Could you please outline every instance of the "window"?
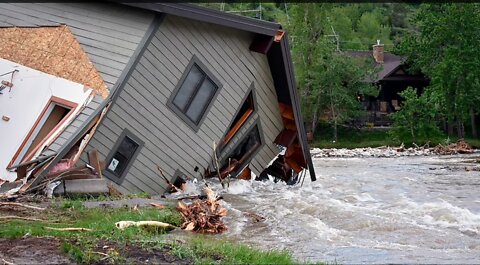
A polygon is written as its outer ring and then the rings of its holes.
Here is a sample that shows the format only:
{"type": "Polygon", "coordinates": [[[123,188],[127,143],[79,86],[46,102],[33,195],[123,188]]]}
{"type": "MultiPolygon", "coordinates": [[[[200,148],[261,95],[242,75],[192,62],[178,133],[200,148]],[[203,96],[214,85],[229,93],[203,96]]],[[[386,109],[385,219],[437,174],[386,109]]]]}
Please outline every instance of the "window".
{"type": "MultiPolygon", "coordinates": [[[[223,146],[225,146],[233,137],[241,127],[253,113],[255,109],[254,108],[254,103],[253,90],[251,89],[238,112],[235,117],[223,141],[223,146]]],[[[253,82],[252,85],[253,87],[253,82]]]]}
{"type": "Polygon", "coordinates": [[[235,165],[232,172],[235,172],[231,175],[236,175],[240,169],[244,167],[259,149],[262,143],[260,131],[260,124],[257,122],[244,137],[228,156],[223,160],[222,165],[222,170],[226,168],[230,165],[235,165]]]}
{"type": "Polygon", "coordinates": [[[10,166],[31,160],[39,150],[41,150],[49,137],[58,132],[58,128],[73,114],[73,109],[77,107],[77,104],[58,97],[52,96],[41,113],[10,162],[8,166],[10,166]]]}
{"type": "Polygon", "coordinates": [[[183,75],[168,102],[169,107],[183,120],[195,130],[197,130],[219,88],[219,83],[201,62],[194,56],[187,67],[187,71],[183,75]]]}
{"type": "Polygon", "coordinates": [[[124,131],[115,144],[111,152],[107,158],[107,165],[105,171],[105,175],[115,182],[119,184],[122,182],[124,177],[128,171],[128,169],[131,165],[143,144],[141,140],[125,129],[124,131]]]}

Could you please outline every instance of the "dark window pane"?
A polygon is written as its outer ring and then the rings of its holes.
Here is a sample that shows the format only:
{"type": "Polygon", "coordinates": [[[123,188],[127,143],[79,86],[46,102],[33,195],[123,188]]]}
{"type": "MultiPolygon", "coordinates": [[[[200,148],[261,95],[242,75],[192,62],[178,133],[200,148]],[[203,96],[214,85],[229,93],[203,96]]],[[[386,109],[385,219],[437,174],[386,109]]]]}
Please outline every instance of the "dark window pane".
{"type": "Polygon", "coordinates": [[[136,143],[128,137],[125,137],[121,144],[120,145],[117,151],[118,152],[129,158],[132,156],[138,146],[138,144],[136,143]]]}
{"type": "Polygon", "coordinates": [[[115,153],[107,167],[108,170],[112,172],[119,177],[121,176],[127,165],[138,147],[138,144],[128,137],[126,136],[121,143],[117,149],[115,153]]]}
{"type": "Polygon", "coordinates": [[[261,144],[260,141],[260,136],[259,131],[257,126],[255,126],[248,134],[244,140],[237,146],[229,157],[233,159],[241,160],[246,158],[244,156],[253,151],[257,146],[261,144]]]}
{"type": "Polygon", "coordinates": [[[204,75],[196,65],[194,65],[191,69],[180,88],[177,93],[177,94],[174,99],[173,102],[176,106],[182,110],[185,110],[190,98],[193,96],[195,88],[201,80],[204,75]]]}
{"type": "Polygon", "coordinates": [[[207,78],[200,87],[192,102],[187,110],[186,114],[193,122],[197,124],[204,112],[206,107],[210,101],[214,94],[216,90],[216,86],[207,78]]]}

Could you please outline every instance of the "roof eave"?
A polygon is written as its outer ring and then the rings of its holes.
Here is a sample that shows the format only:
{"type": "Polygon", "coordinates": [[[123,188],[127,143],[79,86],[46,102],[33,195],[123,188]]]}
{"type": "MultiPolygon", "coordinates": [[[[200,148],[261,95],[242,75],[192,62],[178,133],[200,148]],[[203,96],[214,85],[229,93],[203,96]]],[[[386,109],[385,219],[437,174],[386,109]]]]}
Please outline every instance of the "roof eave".
{"type": "Polygon", "coordinates": [[[310,173],[311,180],[314,181],[316,180],[316,176],[314,170],[312,159],[307,141],[307,137],[302,114],[299,103],[300,102],[296,86],[296,82],[294,74],[293,65],[291,57],[290,50],[287,33],[286,32],[280,43],[281,47],[282,56],[284,61],[285,68],[285,72],[287,79],[287,84],[289,91],[293,111],[299,140],[303,152],[304,158],[310,173]]]}
{"type": "MultiPolygon", "coordinates": [[[[203,7],[197,5],[185,3],[141,3],[129,2],[127,3],[120,3],[122,4],[148,10],[177,16],[225,26],[251,32],[270,36],[274,36],[281,27],[280,24],[247,17],[228,13],[203,7]]],[[[117,2],[119,1],[111,0],[117,2]]]]}

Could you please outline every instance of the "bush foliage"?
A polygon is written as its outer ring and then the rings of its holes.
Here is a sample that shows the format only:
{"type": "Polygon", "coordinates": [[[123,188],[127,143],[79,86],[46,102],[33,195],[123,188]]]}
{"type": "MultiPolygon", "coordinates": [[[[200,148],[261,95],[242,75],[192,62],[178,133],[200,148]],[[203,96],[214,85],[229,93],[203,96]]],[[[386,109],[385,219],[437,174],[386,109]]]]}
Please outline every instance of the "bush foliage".
{"type": "Polygon", "coordinates": [[[436,116],[437,110],[435,105],[427,93],[426,93],[419,97],[417,91],[411,87],[409,87],[399,94],[405,100],[400,111],[391,114],[394,123],[391,132],[392,136],[402,141],[411,141],[415,142],[420,140],[437,138],[443,135],[439,129],[436,122],[436,116]]]}

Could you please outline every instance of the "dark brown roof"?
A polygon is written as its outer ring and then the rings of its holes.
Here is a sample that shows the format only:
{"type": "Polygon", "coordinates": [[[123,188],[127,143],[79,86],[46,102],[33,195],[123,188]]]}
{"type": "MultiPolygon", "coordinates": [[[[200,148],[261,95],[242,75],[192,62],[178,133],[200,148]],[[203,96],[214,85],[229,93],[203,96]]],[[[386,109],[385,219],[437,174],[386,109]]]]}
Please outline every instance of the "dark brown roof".
{"type": "Polygon", "coordinates": [[[384,62],[383,64],[377,63],[374,61],[372,51],[351,51],[347,52],[347,54],[352,57],[367,58],[371,58],[374,65],[374,67],[382,67],[377,77],[374,82],[376,82],[383,79],[396,70],[402,63],[402,57],[392,54],[393,53],[384,52],[384,62]]]}

